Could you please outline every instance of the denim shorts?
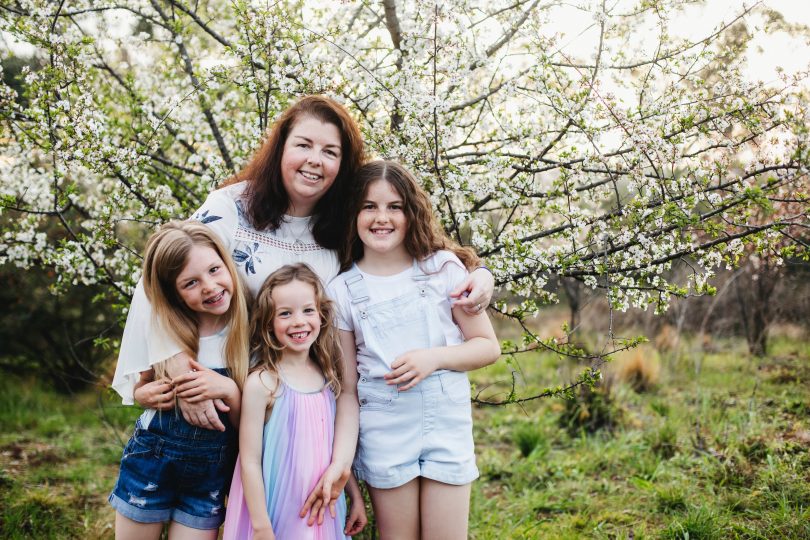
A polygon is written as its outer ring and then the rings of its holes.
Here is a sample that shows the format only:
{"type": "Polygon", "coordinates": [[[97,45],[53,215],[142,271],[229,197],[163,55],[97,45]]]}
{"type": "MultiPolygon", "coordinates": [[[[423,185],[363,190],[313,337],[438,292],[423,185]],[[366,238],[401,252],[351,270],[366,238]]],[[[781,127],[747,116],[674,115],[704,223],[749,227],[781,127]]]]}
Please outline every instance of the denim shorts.
{"type": "Polygon", "coordinates": [[[238,446],[235,431],[224,412],[219,417],[226,427],[226,432],[198,428],[187,423],[177,409],[156,414],[146,430],[138,421],[134,432],[123,452],[118,480],[108,500],[118,513],[132,520],[143,523],[174,521],[191,528],[209,530],[218,528],[224,520],[224,501],[229,489],[238,446]]]}
{"type": "Polygon", "coordinates": [[[449,484],[462,485],[472,482],[478,477],[474,451],[469,381],[465,372],[443,371],[433,374],[408,391],[400,392],[395,385],[387,385],[383,379],[374,379],[363,376],[358,380],[358,396],[360,403],[360,433],[357,457],[354,464],[355,474],[373,487],[386,489],[400,486],[419,476],[449,484]]]}

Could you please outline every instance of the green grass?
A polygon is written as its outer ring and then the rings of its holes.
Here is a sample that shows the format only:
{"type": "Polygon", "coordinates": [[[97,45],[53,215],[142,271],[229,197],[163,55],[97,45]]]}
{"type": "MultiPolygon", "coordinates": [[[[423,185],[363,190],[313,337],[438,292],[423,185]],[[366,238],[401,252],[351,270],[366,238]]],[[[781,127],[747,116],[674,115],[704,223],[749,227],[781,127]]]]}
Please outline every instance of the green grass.
{"type": "MultiPolygon", "coordinates": [[[[810,538],[810,502],[807,497],[810,486],[810,345],[776,338],[769,359],[753,359],[746,354],[742,342],[723,343],[725,352],[701,355],[698,363],[692,354],[665,358],[657,388],[639,395],[621,382],[611,389],[612,405],[619,409],[618,426],[591,434],[566,428],[558,419],[572,410],[563,400],[542,400],[517,407],[485,408],[476,410],[476,441],[482,477],[474,484],[470,537],[478,539],[513,538],[643,538],[677,539],[718,538],[810,538]],[[542,452],[527,451],[531,446],[543,448],[542,452]]],[[[559,373],[566,373],[566,363],[545,355],[517,359],[523,378],[532,383],[520,392],[559,383],[559,373]]],[[[473,374],[475,385],[494,393],[509,386],[494,384],[509,379],[509,368],[503,365],[473,374]]]]}
{"type": "MultiPolygon", "coordinates": [[[[537,400],[518,406],[474,408],[476,441],[480,479],[473,484],[470,536],[474,539],[629,539],[810,539],[810,344],[775,338],[768,359],[751,359],[740,342],[722,343],[725,352],[664,357],[659,381],[653,390],[637,394],[627,384],[615,382],[610,391],[610,412],[617,419],[610,430],[572,429],[560,418],[573,408],[561,399],[537,400]]],[[[113,513],[105,500],[115,480],[121,449],[140,410],[123,406],[104,389],[76,396],[59,396],[31,382],[0,376],[0,538],[112,538],[113,513]]],[[[516,390],[522,395],[560,382],[577,368],[550,355],[532,354],[509,364],[502,362],[473,374],[472,378],[481,396],[505,395],[510,389],[511,369],[520,369],[516,390]]]]}
{"type": "Polygon", "coordinates": [[[44,390],[34,381],[24,381],[5,375],[0,380],[0,537],[9,539],[36,538],[113,538],[113,512],[105,501],[115,481],[120,454],[139,410],[119,405],[120,401],[103,389],[79,395],[60,395],[44,390]]]}

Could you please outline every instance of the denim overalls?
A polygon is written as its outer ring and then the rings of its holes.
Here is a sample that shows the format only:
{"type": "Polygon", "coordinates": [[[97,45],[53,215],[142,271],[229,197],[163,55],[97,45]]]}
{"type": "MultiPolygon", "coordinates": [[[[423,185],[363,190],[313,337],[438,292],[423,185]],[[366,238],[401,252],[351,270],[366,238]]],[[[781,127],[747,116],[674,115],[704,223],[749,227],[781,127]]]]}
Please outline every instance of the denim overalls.
{"type": "Polygon", "coordinates": [[[373,304],[362,275],[356,265],[341,276],[348,288],[354,322],[360,325],[365,345],[358,355],[358,396],[360,404],[360,436],[355,466],[355,475],[377,489],[398,487],[419,476],[450,484],[461,485],[469,483],[478,476],[473,447],[470,387],[466,372],[438,370],[409,390],[400,392],[396,385],[389,385],[381,376],[391,371],[391,363],[400,355],[411,350],[446,346],[446,341],[439,320],[437,309],[449,309],[449,301],[430,286],[431,275],[427,274],[414,262],[412,278],[413,286],[395,298],[373,304]]]}
{"type": "MultiPolygon", "coordinates": [[[[165,522],[171,520],[195,529],[216,529],[222,524],[225,515],[224,501],[229,488],[238,446],[236,432],[226,413],[219,412],[219,418],[226,428],[224,432],[196,427],[186,422],[179,409],[157,412],[147,427],[142,426],[140,418],[136,423],[135,430],[123,453],[118,480],[109,500],[112,506],[124,516],[141,523],[165,522]]],[[[228,375],[227,369],[215,369],[219,374],[228,375]]]]}

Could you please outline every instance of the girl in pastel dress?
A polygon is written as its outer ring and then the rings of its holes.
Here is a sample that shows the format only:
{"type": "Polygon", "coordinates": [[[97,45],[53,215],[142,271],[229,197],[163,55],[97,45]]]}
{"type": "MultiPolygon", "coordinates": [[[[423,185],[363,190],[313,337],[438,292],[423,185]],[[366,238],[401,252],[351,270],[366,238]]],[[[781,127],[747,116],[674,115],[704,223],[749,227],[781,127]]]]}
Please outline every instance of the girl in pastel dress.
{"type": "Polygon", "coordinates": [[[182,347],[181,354],[188,357],[193,371],[167,379],[167,362],[154,364],[148,378],[154,377],[170,386],[166,393],[193,402],[212,400],[219,402],[219,419],[225,427],[224,431],[204,429],[191,424],[176,410],[147,409],[136,423],[135,430],[123,453],[118,480],[108,500],[116,510],[115,535],[118,539],[159,539],[165,522],[169,522],[168,538],[215,539],[224,518],[224,503],[237,450],[236,428],[240,415],[241,390],[248,368],[248,323],[246,301],[232,261],[213,232],[199,222],[169,222],[152,236],[147,245],[143,271],[144,290],[154,309],[152,323],[182,347]]]}
{"type": "Polygon", "coordinates": [[[472,315],[452,303],[451,292],[465,280],[475,254],[451,241],[439,227],[428,198],[408,171],[395,162],[379,161],[363,165],[356,176],[352,213],[355,217],[341,273],[329,284],[328,293],[337,305],[339,335],[347,369],[358,369],[357,390],[360,407],[360,435],[353,473],[368,484],[375,516],[381,538],[466,539],[471,482],[478,476],[473,446],[470,388],[466,372],[494,362],[501,352],[489,318],[482,310],[472,315]]]}
{"type": "Polygon", "coordinates": [[[251,349],[254,367],[245,382],[240,429],[241,495],[236,481],[230,496],[224,530],[224,539],[334,540],[358,533],[367,521],[358,485],[352,477],[346,487],[353,504],[347,520],[345,499],[340,496],[320,524],[308,525],[306,518],[299,517],[298,512],[330,463],[334,438],[336,395],[340,393],[343,379],[343,367],[335,328],[331,324],[334,314],[333,304],[326,298],[319,278],[305,263],[283,266],[269,276],[258,292],[251,319],[251,349]]]}

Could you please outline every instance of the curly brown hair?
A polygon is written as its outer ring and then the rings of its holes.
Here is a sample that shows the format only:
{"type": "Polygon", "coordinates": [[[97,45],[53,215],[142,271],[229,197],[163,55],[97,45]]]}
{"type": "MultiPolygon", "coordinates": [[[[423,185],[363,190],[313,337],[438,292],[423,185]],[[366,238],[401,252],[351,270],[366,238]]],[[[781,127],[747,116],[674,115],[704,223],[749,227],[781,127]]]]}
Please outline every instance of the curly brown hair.
{"type": "Polygon", "coordinates": [[[321,328],[318,336],[310,349],[310,356],[322,371],[327,382],[337,397],[340,393],[343,376],[341,355],[337,329],[332,323],[336,314],[335,305],[327,297],[320,280],[310,267],[302,262],[283,266],[269,275],[259,290],[254,303],[250,320],[251,350],[253,365],[251,371],[264,369],[278,376],[279,372],[278,368],[283,349],[272,332],[276,308],[271,294],[275,288],[295,281],[299,281],[312,286],[314,290],[317,307],[321,322],[321,328]]]}
{"type": "Polygon", "coordinates": [[[470,271],[479,265],[480,260],[472,248],[461,246],[450,238],[438,222],[427,194],[414,177],[405,167],[394,161],[381,160],[366,163],[357,172],[350,199],[350,212],[349,233],[340,255],[341,261],[341,271],[347,271],[355,261],[362,259],[364,251],[364,246],[358,235],[356,217],[360,211],[370,185],[377,181],[387,181],[403,199],[403,209],[407,222],[407,229],[404,242],[407,252],[418,261],[422,261],[439,250],[448,250],[453,252],[470,271]]]}
{"type": "Polygon", "coordinates": [[[281,162],[287,137],[298,120],[305,117],[311,117],[336,126],[341,136],[341,161],[338,173],[333,184],[315,205],[312,217],[312,230],[314,238],[319,245],[328,249],[339,249],[344,242],[348,220],[344,210],[349,191],[357,170],[365,160],[363,137],[356,122],[343,106],[329,97],[318,95],[304,96],[284,111],[272,127],[268,137],[243,170],[224,182],[223,186],[242,181],[249,182],[244,197],[246,204],[246,212],[251,223],[256,230],[277,229],[289,207],[290,199],[284,187],[281,171],[281,162]]]}

